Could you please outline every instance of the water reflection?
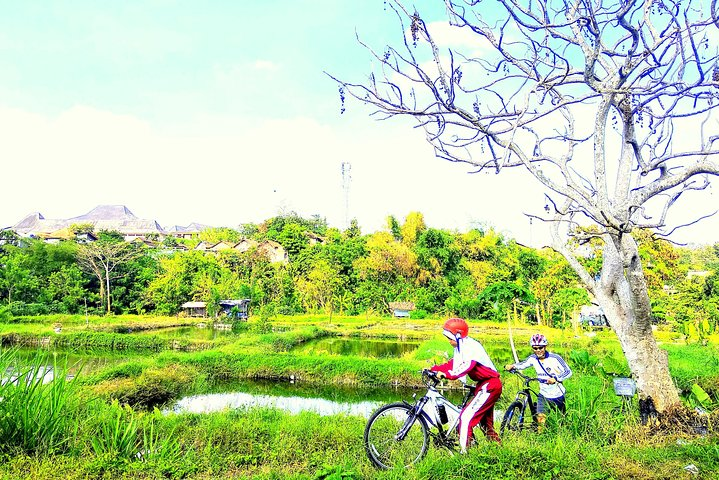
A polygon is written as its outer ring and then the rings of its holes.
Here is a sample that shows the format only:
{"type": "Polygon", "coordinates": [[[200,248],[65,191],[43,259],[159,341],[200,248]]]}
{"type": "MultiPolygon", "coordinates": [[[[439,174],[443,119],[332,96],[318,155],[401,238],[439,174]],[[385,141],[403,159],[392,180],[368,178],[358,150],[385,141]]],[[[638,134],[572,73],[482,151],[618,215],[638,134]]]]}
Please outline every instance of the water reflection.
{"type": "MultiPolygon", "coordinates": [[[[224,390],[216,393],[203,393],[182,398],[164,411],[178,413],[206,413],[238,408],[257,407],[267,407],[278,408],[295,414],[304,411],[309,411],[325,415],[347,414],[361,416],[368,418],[375,409],[383,404],[405,400],[413,403],[413,394],[419,397],[425,393],[425,389],[397,388],[388,387],[378,388],[324,387],[299,383],[295,384],[284,382],[254,381],[246,381],[231,385],[225,385],[224,390]]],[[[455,390],[449,390],[445,392],[447,398],[456,403],[461,401],[462,392],[455,390]]]]}
{"type": "Polygon", "coordinates": [[[25,370],[33,366],[41,368],[48,371],[51,379],[53,370],[58,369],[63,371],[71,378],[81,372],[85,374],[97,371],[129,360],[132,356],[128,354],[118,355],[109,354],[105,351],[98,351],[75,349],[71,350],[36,348],[22,347],[14,349],[14,355],[11,364],[12,368],[19,370],[25,370]]]}
{"type": "Polygon", "coordinates": [[[230,336],[235,335],[231,330],[220,330],[209,325],[204,327],[193,326],[173,327],[144,330],[131,332],[132,335],[145,336],[155,336],[159,338],[172,340],[176,339],[183,340],[187,340],[208,341],[230,336]]]}
{"type": "Polygon", "coordinates": [[[309,411],[325,415],[347,414],[361,416],[368,418],[374,410],[384,403],[380,401],[363,401],[354,403],[346,402],[339,402],[320,398],[284,397],[265,395],[257,395],[240,392],[206,394],[187,397],[180,400],[170,409],[164,412],[185,413],[207,413],[221,411],[225,409],[234,409],[246,407],[269,407],[281,409],[294,414],[305,411],[309,411]]]}
{"type": "Polygon", "coordinates": [[[345,356],[352,355],[357,356],[379,358],[400,357],[407,353],[415,351],[418,347],[420,343],[394,340],[377,340],[362,338],[338,338],[334,337],[320,339],[308,342],[295,348],[294,351],[305,354],[320,355],[324,355],[328,354],[345,356]]]}
{"type": "MultiPolygon", "coordinates": [[[[41,366],[31,369],[25,369],[10,367],[6,368],[5,372],[0,377],[0,386],[7,384],[16,384],[23,378],[28,385],[38,380],[44,385],[53,381],[55,374],[54,368],[49,366],[41,366]]],[[[67,375],[68,379],[74,378],[70,375],[67,375]]]]}

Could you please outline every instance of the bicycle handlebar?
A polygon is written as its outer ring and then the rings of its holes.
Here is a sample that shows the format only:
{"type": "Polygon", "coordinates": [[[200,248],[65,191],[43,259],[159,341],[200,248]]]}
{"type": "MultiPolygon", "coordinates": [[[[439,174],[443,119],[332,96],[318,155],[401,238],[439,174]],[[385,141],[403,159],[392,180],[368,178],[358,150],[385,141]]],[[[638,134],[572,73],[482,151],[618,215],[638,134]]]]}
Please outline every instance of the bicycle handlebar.
{"type": "Polygon", "coordinates": [[[423,369],[421,372],[423,378],[425,378],[429,381],[431,381],[433,386],[434,386],[438,385],[441,381],[441,380],[438,376],[437,372],[427,369],[423,369]]]}
{"type": "Polygon", "coordinates": [[[538,379],[540,378],[530,377],[524,374],[520,371],[515,368],[508,371],[524,379],[525,383],[528,384],[532,381],[536,381],[539,383],[546,383],[546,380],[538,379]]]}

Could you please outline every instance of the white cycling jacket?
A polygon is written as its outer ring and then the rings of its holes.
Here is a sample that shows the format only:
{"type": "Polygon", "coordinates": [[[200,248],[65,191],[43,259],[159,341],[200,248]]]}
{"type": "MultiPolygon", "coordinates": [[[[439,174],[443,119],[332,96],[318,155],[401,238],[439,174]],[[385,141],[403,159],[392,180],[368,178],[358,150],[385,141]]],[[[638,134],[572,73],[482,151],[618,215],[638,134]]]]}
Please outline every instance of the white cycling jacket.
{"type": "Polygon", "coordinates": [[[558,398],[564,395],[565,391],[564,386],[560,383],[569,378],[573,373],[562,357],[556,354],[546,351],[545,357],[541,360],[533,354],[523,361],[514,365],[519,370],[523,370],[530,367],[533,367],[540,382],[540,394],[546,398],[558,398]],[[543,383],[550,378],[556,379],[558,383],[551,384],[543,383]]]}

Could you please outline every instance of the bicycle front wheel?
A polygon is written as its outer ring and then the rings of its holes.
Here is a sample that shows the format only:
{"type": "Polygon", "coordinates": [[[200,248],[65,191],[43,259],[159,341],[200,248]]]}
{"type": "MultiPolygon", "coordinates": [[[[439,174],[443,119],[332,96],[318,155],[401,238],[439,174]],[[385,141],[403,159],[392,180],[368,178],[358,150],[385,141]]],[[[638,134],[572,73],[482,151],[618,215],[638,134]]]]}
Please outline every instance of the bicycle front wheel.
{"type": "Polygon", "coordinates": [[[507,409],[503,418],[500,429],[500,435],[505,433],[505,431],[514,432],[520,431],[524,426],[523,409],[524,405],[519,401],[514,401],[507,409]]]}
{"type": "Polygon", "coordinates": [[[424,418],[413,416],[413,407],[403,403],[392,403],[379,408],[370,418],[365,429],[364,438],[366,452],[371,462],[378,468],[387,469],[399,466],[408,467],[422,459],[426,454],[429,444],[429,430],[424,418]]]}

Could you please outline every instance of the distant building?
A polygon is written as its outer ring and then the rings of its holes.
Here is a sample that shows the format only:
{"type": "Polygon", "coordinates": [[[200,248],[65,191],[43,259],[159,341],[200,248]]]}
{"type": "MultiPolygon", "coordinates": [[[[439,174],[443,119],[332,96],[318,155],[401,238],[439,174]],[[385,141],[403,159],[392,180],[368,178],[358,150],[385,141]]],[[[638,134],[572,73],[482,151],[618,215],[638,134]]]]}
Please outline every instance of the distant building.
{"type": "Polygon", "coordinates": [[[579,323],[584,325],[591,326],[607,326],[609,325],[606,317],[601,307],[594,305],[586,305],[581,307],[579,318],[579,323]]]}
{"type": "Polygon", "coordinates": [[[412,302],[389,302],[389,307],[392,312],[393,317],[400,318],[410,318],[410,311],[415,310],[415,304],[412,302]]]}
{"type": "Polygon", "coordinates": [[[25,237],[49,238],[51,240],[60,241],[53,233],[67,229],[74,224],[91,224],[95,233],[103,230],[116,231],[122,234],[127,242],[139,237],[144,237],[151,234],[164,235],[165,231],[156,221],[138,218],[126,207],[122,205],[100,205],[83,215],[66,219],[47,219],[38,212],[31,213],[10,228],[19,235],[25,237]]]}
{"type": "Polygon", "coordinates": [[[257,249],[258,251],[267,256],[267,257],[271,263],[287,263],[289,260],[288,254],[282,245],[277,242],[270,240],[266,240],[258,244],[257,249]]]}
{"type": "Polygon", "coordinates": [[[254,240],[244,238],[234,245],[234,249],[240,252],[245,252],[249,250],[258,246],[258,242],[254,240]]]}
{"type": "Polygon", "coordinates": [[[212,245],[204,241],[200,241],[194,248],[194,250],[201,251],[208,251],[209,249],[212,245]]]}
{"type": "Polygon", "coordinates": [[[308,231],[304,233],[307,237],[310,245],[321,244],[325,242],[324,238],[312,232],[308,231]]]}
{"type": "Polygon", "coordinates": [[[221,300],[219,303],[220,311],[228,317],[239,320],[247,320],[249,316],[249,311],[250,299],[239,299],[235,300],[221,300]]]}
{"type": "Polygon", "coordinates": [[[194,301],[182,303],[181,307],[184,311],[185,315],[191,317],[206,317],[207,315],[206,302],[194,301]]]}
{"type": "Polygon", "coordinates": [[[79,243],[88,243],[96,241],[97,237],[90,232],[75,233],[68,227],[49,233],[41,233],[37,234],[37,237],[42,239],[47,243],[55,244],[61,241],[74,240],[79,243]]]}
{"type": "Polygon", "coordinates": [[[208,246],[207,250],[215,252],[223,250],[228,250],[233,248],[235,244],[223,241],[222,241],[210,246],[208,246]]]}
{"type": "Polygon", "coordinates": [[[180,226],[176,225],[166,229],[166,233],[177,238],[184,238],[188,239],[196,236],[205,229],[212,228],[209,226],[193,222],[187,226],[180,226]]]}

